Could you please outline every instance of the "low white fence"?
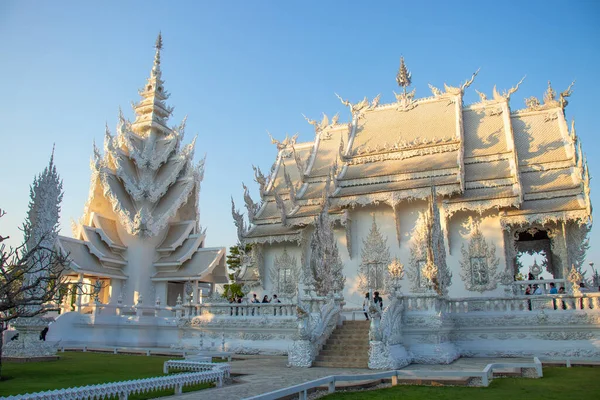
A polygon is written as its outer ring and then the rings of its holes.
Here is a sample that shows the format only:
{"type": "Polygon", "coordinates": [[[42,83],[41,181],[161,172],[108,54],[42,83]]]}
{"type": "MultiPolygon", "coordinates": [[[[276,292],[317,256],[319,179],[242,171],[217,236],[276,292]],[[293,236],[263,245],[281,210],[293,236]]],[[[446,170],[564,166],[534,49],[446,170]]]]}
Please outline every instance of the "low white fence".
{"type": "Polygon", "coordinates": [[[479,298],[475,297],[458,299],[449,299],[447,312],[454,313],[465,313],[481,311],[489,312],[492,311],[520,311],[549,310],[554,310],[561,312],[572,310],[587,310],[591,309],[596,310],[600,310],[600,293],[585,293],[580,295],[561,294],[551,295],[531,295],[523,296],[479,298]]]}
{"type": "Polygon", "coordinates": [[[145,354],[146,356],[157,355],[181,356],[185,357],[189,354],[194,354],[198,352],[197,350],[184,350],[153,348],[139,348],[135,347],[113,346],[87,345],[70,345],[66,344],[58,347],[61,352],[69,351],[96,352],[119,354],[145,354]]]}
{"type": "Polygon", "coordinates": [[[510,368],[521,368],[523,374],[524,370],[531,370],[533,373],[523,375],[538,378],[543,377],[542,365],[539,359],[535,357],[532,363],[499,363],[489,364],[481,371],[446,371],[442,370],[432,371],[406,370],[398,370],[375,373],[371,374],[351,375],[333,375],[311,381],[301,384],[255,396],[247,398],[245,400],[274,400],[297,394],[300,400],[307,400],[308,390],[327,385],[329,393],[335,393],[335,382],[374,380],[391,378],[392,386],[398,385],[398,379],[406,378],[411,379],[458,377],[473,378],[481,379],[481,386],[487,387],[493,378],[494,370],[502,370],[510,368]]]}
{"type": "Polygon", "coordinates": [[[229,364],[221,363],[223,364],[217,364],[210,362],[202,362],[187,360],[169,360],[164,363],[163,368],[163,373],[167,374],[171,369],[190,371],[210,371],[216,368],[225,371],[225,377],[229,377],[231,368],[229,364]]]}
{"type": "MultiPolygon", "coordinates": [[[[231,374],[229,364],[201,363],[188,361],[186,365],[179,365],[177,369],[196,370],[196,372],[173,374],[175,375],[108,383],[96,385],[92,385],[13,396],[5,397],[4,400],[61,400],[68,399],[72,400],[87,399],[102,399],[116,396],[120,400],[127,400],[129,395],[148,392],[159,389],[173,388],[176,395],[182,393],[182,387],[187,386],[215,382],[217,387],[223,386],[223,379],[231,374]]],[[[170,360],[164,363],[175,362],[180,360],[170,360]]]]}
{"type": "Polygon", "coordinates": [[[159,304],[155,306],[141,305],[104,304],[98,303],[83,304],[81,308],[81,313],[86,314],[98,315],[137,316],[188,318],[205,315],[216,315],[234,317],[259,317],[263,316],[276,317],[296,317],[296,304],[288,303],[209,303],[197,304],[191,303],[174,306],[163,306],[159,304]]]}

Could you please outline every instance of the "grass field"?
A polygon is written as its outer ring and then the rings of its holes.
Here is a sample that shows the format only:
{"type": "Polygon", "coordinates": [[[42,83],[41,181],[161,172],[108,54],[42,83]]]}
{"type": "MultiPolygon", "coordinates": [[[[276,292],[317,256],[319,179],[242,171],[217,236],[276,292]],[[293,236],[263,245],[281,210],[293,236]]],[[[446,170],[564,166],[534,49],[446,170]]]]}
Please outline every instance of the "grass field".
{"type": "MultiPolygon", "coordinates": [[[[85,352],[67,352],[59,353],[61,359],[57,361],[31,363],[22,363],[2,362],[2,379],[0,383],[0,396],[4,396],[28,393],[72,387],[160,376],[164,375],[162,371],[164,361],[175,357],[159,356],[122,355],[85,352]]],[[[129,399],[143,400],[173,394],[173,389],[162,391],[156,391],[140,395],[131,395],[129,399]]],[[[183,392],[208,388],[212,384],[202,384],[193,386],[184,387],[183,392]]]]}
{"type": "Polygon", "coordinates": [[[588,367],[563,368],[557,367],[543,368],[544,377],[540,379],[516,378],[502,378],[494,379],[488,388],[456,387],[444,387],[398,386],[390,388],[371,391],[337,393],[329,395],[323,398],[329,400],[384,400],[396,399],[409,400],[520,400],[537,400],[600,399],[600,368],[588,367]]]}

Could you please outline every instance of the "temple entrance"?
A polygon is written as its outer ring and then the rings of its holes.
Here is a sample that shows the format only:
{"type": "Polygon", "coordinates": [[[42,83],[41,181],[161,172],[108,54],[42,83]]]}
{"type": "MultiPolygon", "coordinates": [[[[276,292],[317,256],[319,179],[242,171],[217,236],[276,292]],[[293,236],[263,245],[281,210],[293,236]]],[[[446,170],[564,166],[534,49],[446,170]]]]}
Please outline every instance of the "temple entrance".
{"type": "Polygon", "coordinates": [[[548,229],[541,227],[527,227],[529,228],[516,229],[513,235],[515,252],[515,281],[517,294],[524,294],[529,285],[532,292],[535,288],[540,287],[543,293],[550,293],[552,282],[557,289],[565,284],[561,273],[556,271],[553,261],[552,244],[552,232],[548,229]]]}

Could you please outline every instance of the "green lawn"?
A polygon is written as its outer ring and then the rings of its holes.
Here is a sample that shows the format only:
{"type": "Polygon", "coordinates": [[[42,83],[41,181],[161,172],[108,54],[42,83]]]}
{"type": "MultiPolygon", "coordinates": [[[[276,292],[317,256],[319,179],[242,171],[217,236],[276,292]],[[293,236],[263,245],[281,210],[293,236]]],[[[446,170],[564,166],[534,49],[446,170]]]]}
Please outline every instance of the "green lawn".
{"type": "MultiPolygon", "coordinates": [[[[61,360],[48,362],[28,363],[22,363],[2,362],[2,379],[0,383],[0,396],[39,392],[41,391],[135,379],[162,376],[163,365],[164,361],[176,358],[165,356],[120,355],[85,352],[67,352],[59,354],[61,360]]],[[[173,394],[173,389],[162,391],[156,391],[140,395],[131,395],[130,399],[146,399],[173,394]]],[[[211,383],[185,387],[184,392],[203,389],[211,386],[211,383]]]]}
{"type": "Polygon", "coordinates": [[[518,378],[502,378],[494,379],[488,388],[454,387],[399,386],[380,390],[342,393],[337,393],[323,397],[328,400],[349,399],[355,400],[364,399],[374,400],[383,399],[387,400],[396,398],[404,400],[454,400],[458,399],[463,400],[543,400],[596,399],[600,398],[600,368],[586,367],[565,368],[555,367],[543,368],[544,377],[540,379],[518,378]]]}

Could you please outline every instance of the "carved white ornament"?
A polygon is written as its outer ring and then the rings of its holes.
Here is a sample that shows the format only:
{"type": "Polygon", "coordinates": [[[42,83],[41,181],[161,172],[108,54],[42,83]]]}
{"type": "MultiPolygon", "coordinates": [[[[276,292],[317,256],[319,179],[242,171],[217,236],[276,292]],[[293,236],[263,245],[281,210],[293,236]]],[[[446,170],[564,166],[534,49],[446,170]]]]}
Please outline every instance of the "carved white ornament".
{"type": "Polygon", "coordinates": [[[427,230],[426,213],[420,212],[411,235],[412,241],[410,248],[410,254],[409,267],[407,271],[408,277],[411,284],[411,292],[424,292],[427,288],[427,281],[423,275],[422,270],[425,266],[427,262],[427,230]]]}
{"type": "Polygon", "coordinates": [[[389,280],[388,271],[388,266],[391,260],[389,248],[387,244],[387,239],[380,232],[374,216],[369,234],[366,239],[363,239],[363,247],[361,252],[362,260],[358,269],[359,283],[360,281],[359,291],[364,292],[370,289],[380,291],[383,295],[387,289],[385,283],[389,280]]]}
{"type": "Polygon", "coordinates": [[[499,261],[495,254],[495,246],[493,243],[488,245],[477,222],[472,222],[471,227],[472,231],[470,240],[466,248],[464,243],[461,250],[462,254],[461,267],[461,277],[467,290],[472,291],[482,292],[495,289],[499,278],[497,275],[497,269],[499,261]]]}
{"type": "Polygon", "coordinates": [[[299,277],[299,269],[297,265],[296,257],[291,257],[285,248],[280,256],[275,256],[274,264],[270,271],[270,276],[274,291],[281,297],[292,297],[296,295],[299,277]]]}

